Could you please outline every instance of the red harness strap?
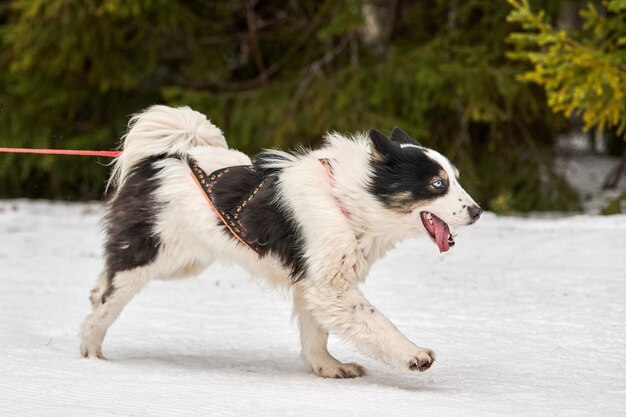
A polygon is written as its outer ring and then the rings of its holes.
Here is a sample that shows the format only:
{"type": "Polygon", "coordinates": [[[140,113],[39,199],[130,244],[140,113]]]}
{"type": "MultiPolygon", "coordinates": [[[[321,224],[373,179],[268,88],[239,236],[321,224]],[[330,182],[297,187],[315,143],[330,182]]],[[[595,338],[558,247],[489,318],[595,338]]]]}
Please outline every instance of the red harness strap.
{"type": "MultiPolygon", "coordinates": [[[[334,177],[332,171],[332,167],[328,158],[323,158],[319,160],[323,167],[327,175],[331,188],[335,188],[335,182],[334,177]]],[[[350,216],[341,199],[337,196],[334,196],[340,208],[342,213],[347,220],[350,220],[350,216]]]]}

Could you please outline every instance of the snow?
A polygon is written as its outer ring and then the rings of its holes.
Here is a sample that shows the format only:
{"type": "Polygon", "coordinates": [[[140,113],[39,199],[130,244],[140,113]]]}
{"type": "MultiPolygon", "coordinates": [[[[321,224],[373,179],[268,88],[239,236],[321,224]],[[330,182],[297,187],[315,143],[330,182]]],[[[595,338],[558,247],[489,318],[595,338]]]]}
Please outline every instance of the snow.
{"type": "Polygon", "coordinates": [[[446,254],[438,255],[436,246],[424,239],[405,242],[374,267],[364,288],[366,294],[410,339],[437,352],[438,360],[428,373],[415,373],[394,369],[356,352],[352,345],[331,338],[330,351],[344,361],[356,361],[369,368],[370,376],[354,380],[325,380],[309,374],[299,358],[297,328],[290,318],[289,297],[251,281],[241,269],[216,266],[196,278],[183,281],[153,283],[134,300],[111,329],[103,347],[108,362],[80,358],[77,328],[89,308],[87,297],[102,265],[101,238],[98,223],[103,211],[100,203],[78,204],[20,201],[0,201],[0,415],[105,416],[124,415],[387,416],[397,415],[454,416],[613,416],[626,414],[626,216],[579,216],[563,218],[506,218],[487,214],[474,226],[459,230],[457,245],[446,254]]]}

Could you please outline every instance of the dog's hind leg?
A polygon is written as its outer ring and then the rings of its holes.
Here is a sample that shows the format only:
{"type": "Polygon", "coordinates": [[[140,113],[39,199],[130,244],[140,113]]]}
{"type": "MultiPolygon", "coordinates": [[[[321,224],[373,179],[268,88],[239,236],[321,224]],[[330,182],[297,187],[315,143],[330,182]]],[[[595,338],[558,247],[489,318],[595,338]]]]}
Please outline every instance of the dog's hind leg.
{"type": "Polygon", "coordinates": [[[294,291],[294,314],[298,317],[302,350],[302,356],[306,363],[310,366],[312,371],[319,376],[329,378],[352,378],[364,376],[368,373],[365,368],[355,363],[342,363],[332,356],[327,350],[328,332],[321,328],[312,316],[310,312],[306,307],[302,294],[298,285],[296,285],[294,291]]]}
{"type": "Polygon", "coordinates": [[[93,307],[92,311],[83,321],[80,333],[82,339],[80,348],[82,356],[89,358],[96,357],[104,360],[101,349],[102,343],[108,329],[118,317],[121,312],[128,303],[145,285],[153,277],[154,269],[150,265],[119,272],[109,281],[105,271],[100,277],[90,297],[93,307]]]}

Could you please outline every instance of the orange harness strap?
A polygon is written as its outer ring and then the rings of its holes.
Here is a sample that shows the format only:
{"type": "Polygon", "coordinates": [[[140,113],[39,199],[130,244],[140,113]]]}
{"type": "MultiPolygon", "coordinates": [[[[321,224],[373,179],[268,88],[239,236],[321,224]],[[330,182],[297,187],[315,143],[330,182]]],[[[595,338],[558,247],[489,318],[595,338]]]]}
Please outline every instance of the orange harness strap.
{"type": "MultiPolygon", "coordinates": [[[[239,222],[237,219],[232,219],[229,213],[222,214],[215,206],[210,197],[211,193],[211,188],[210,183],[228,171],[224,169],[220,174],[207,176],[205,172],[200,168],[195,160],[190,160],[189,164],[192,170],[191,175],[196,183],[203,192],[204,197],[217,216],[230,232],[235,237],[244,245],[254,252],[260,257],[260,253],[247,243],[244,238],[245,235],[238,226],[239,222]]],[[[257,190],[261,187],[259,186],[257,190]]]]}
{"type": "MultiPolygon", "coordinates": [[[[220,169],[208,175],[199,166],[196,160],[189,159],[190,172],[191,176],[203,193],[205,199],[218,218],[226,227],[235,238],[245,246],[254,252],[260,257],[260,253],[251,244],[246,241],[246,231],[240,221],[239,217],[241,209],[252,199],[265,183],[263,179],[251,194],[237,207],[236,212],[220,211],[215,205],[211,197],[213,184],[221,177],[229,171],[230,167],[220,169]]],[[[324,158],[319,160],[323,167],[328,178],[331,188],[335,188],[335,181],[329,159],[324,158]]],[[[339,197],[335,196],[337,202],[344,217],[349,221],[351,217],[339,197]]]]}

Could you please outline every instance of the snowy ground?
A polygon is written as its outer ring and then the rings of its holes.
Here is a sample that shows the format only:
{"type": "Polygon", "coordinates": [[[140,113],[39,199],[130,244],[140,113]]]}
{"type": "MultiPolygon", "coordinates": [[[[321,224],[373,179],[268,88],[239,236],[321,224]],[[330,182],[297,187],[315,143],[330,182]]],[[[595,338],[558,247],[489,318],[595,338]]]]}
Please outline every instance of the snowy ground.
{"type": "Polygon", "coordinates": [[[297,330],[290,320],[290,304],[285,296],[255,284],[241,270],[215,267],[193,280],[153,283],[131,304],[111,330],[103,348],[109,362],[82,359],[78,352],[77,327],[89,308],[87,295],[101,267],[101,243],[97,224],[103,210],[99,204],[70,205],[20,201],[0,202],[0,416],[194,415],[225,416],[353,416],[618,416],[626,413],[626,216],[606,217],[583,216],[553,219],[498,218],[488,214],[475,226],[460,231],[456,247],[442,257],[428,240],[408,241],[375,266],[363,291],[413,340],[438,352],[438,360],[430,371],[420,374],[396,370],[362,355],[338,339],[331,340],[331,350],[342,360],[357,361],[369,368],[370,376],[355,380],[324,380],[307,373],[299,358],[297,330]],[[233,304],[243,298],[245,305],[233,304]]]}

